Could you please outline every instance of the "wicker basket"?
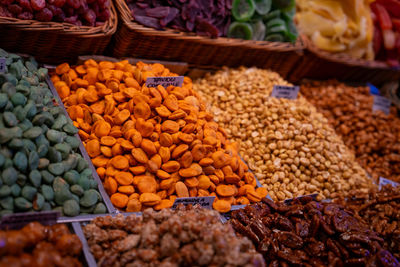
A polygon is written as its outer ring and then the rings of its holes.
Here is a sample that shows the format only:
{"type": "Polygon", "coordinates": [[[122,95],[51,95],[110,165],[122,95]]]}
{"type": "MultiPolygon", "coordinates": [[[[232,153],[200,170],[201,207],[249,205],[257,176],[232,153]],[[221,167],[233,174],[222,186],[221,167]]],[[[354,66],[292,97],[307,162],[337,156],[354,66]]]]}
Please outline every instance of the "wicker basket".
{"type": "Polygon", "coordinates": [[[305,55],[298,63],[291,73],[289,80],[296,82],[304,78],[317,79],[317,80],[334,79],[338,79],[343,81],[362,82],[370,82],[376,85],[380,85],[387,81],[400,80],[400,69],[392,68],[384,62],[378,61],[373,61],[353,58],[346,54],[342,53],[331,53],[317,48],[307,36],[301,36],[307,48],[305,55]]]}
{"type": "Polygon", "coordinates": [[[159,30],[143,26],[133,21],[133,18],[125,0],[115,0],[121,21],[110,45],[110,53],[116,57],[134,57],[152,59],[158,59],[187,62],[194,66],[208,66],[206,65],[238,67],[242,65],[249,66],[255,66],[265,68],[270,68],[278,72],[283,76],[286,77],[301,56],[302,52],[305,47],[300,38],[296,44],[272,42],[260,41],[250,41],[238,39],[226,38],[220,38],[214,39],[196,35],[193,33],[179,32],[171,29],[159,30]]]}
{"type": "Polygon", "coordinates": [[[67,61],[74,62],[77,56],[87,54],[102,54],[110,41],[117,28],[117,14],[114,6],[111,2],[110,18],[101,26],[94,27],[84,26],[76,26],[68,23],[46,22],[41,22],[33,20],[23,20],[5,17],[0,17],[0,31],[1,35],[0,42],[0,47],[8,51],[29,54],[33,56],[39,61],[45,63],[56,64],[67,61]]]}

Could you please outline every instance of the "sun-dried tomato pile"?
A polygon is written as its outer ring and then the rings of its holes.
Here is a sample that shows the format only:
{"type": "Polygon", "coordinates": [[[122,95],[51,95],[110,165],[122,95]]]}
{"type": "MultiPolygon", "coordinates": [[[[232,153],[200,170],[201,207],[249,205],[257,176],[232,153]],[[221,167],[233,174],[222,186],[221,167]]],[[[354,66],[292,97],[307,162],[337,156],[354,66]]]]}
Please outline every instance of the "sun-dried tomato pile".
{"type": "Polygon", "coordinates": [[[314,202],[311,197],[306,197],[292,202],[290,206],[282,203],[275,203],[267,199],[260,203],[249,205],[244,209],[232,213],[231,224],[239,234],[249,237],[257,247],[257,251],[263,254],[264,258],[269,266],[400,266],[393,254],[383,248],[385,242],[363,222],[339,204],[314,202]]]}

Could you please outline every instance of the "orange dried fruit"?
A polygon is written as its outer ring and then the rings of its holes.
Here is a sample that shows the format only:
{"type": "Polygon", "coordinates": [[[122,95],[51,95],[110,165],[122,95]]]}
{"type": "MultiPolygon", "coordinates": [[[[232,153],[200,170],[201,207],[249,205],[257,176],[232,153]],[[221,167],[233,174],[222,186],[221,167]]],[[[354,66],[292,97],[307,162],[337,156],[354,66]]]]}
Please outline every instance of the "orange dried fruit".
{"type": "Polygon", "coordinates": [[[179,181],[175,184],[175,188],[178,198],[187,197],[189,197],[189,194],[188,189],[184,183],[179,181]]]}
{"type": "Polygon", "coordinates": [[[267,197],[268,193],[267,189],[263,187],[258,187],[256,190],[256,192],[261,198],[262,199],[266,197],[267,197]]]}
{"type": "Polygon", "coordinates": [[[99,156],[101,154],[100,147],[100,142],[96,139],[95,139],[88,141],[86,144],[86,149],[88,153],[88,155],[92,158],[99,156]]]}
{"type": "Polygon", "coordinates": [[[113,194],[117,192],[118,185],[116,181],[116,180],[111,177],[107,177],[104,184],[105,189],[109,195],[113,194]]]}
{"type": "Polygon", "coordinates": [[[149,206],[153,206],[159,204],[161,201],[161,197],[154,193],[144,193],[140,195],[139,201],[144,205],[149,206]]]}
{"type": "Polygon", "coordinates": [[[222,213],[226,213],[230,211],[231,210],[231,206],[230,202],[229,202],[225,200],[216,199],[213,203],[213,208],[218,211],[222,213]]]}
{"type": "Polygon", "coordinates": [[[130,116],[131,115],[129,110],[125,109],[124,109],[118,113],[113,119],[114,123],[118,125],[122,125],[130,116]]]}
{"type": "Polygon", "coordinates": [[[116,143],[116,139],[114,137],[108,136],[103,136],[102,138],[101,136],[100,143],[103,145],[108,146],[112,146],[116,143]]]}
{"type": "Polygon", "coordinates": [[[130,185],[125,185],[127,186],[119,186],[118,188],[118,192],[129,195],[134,193],[135,191],[134,192],[134,187],[130,185]]]}
{"type": "Polygon", "coordinates": [[[140,148],[135,148],[133,149],[132,149],[131,153],[135,160],[141,163],[145,163],[144,164],[148,162],[148,158],[145,152],[140,148]]]}
{"type": "Polygon", "coordinates": [[[180,165],[179,162],[175,161],[169,161],[165,163],[164,163],[161,167],[163,170],[170,173],[178,171],[180,169],[180,165]]]}
{"type": "Polygon", "coordinates": [[[120,208],[125,208],[128,202],[128,196],[124,194],[118,193],[113,193],[110,198],[111,202],[115,207],[120,208]]]}
{"type": "Polygon", "coordinates": [[[139,178],[137,186],[138,190],[142,193],[155,193],[157,188],[157,184],[156,180],[151,176],[143,175],[139,178]]]}
{"type": "Polygon", "coordinates": [[[160,136],[160,145],[166,147],[170,147],[173,143],[173,139],[171,135],[167,133],[162,133],[160,136]]]}
{"type": "Polygon", "coordinates": [[[126,211],[129,212],[140,212],[142,208],[142,205],[139,200],[138,201],[139,195],[138,198],[129,199],[129,202],[128,200],[126,211]]]}
{"type": "Polygon", "coordinates": [[[145,151],[147,155],[151,156],[157,153],[157,150],[153,142],[149,140],[144,138],[141,143],[140,147],[145,151]]]}
{"type": "Polygon", "coordinates": [[[133,175],[129,172],[117,172],[114,177],[118,183],[119,184],[124,186],[129,185],[131,185],[133,182],[133,175]]]}
{"type": "Polygon", "coordinates": [[[161,210],[167,208],[171,208],[173,206],[174,202],[174,201],[167,199],[162,199],[159,204],[155,205],[154,208],[156,210],[161,210]]]}
{"type": "Polygon", "coordinates": [[[111,158],[111,164],[112,164],[114,168],[119,169],[127,169],[129,166],[129,162],[127,158],[120,155],[117,155],[119,156],[115,156],[112,160],[111,158]]]}
{"type": "Polygon", "coordinates": [[[216,192],[219,196],[224,197],[230,197],[235,195],[235,188],[234,190],[233,186],[223,185],[218,185],[216,188],[216,192]]]}
{"type": "Polygon", "coordinates": [[[187,187],[192,188],[197,188],[197,187],[199,184],[199,180],[197,178],[193,177],[191,178],[185,179],[184,182],[187,187]]]}
{"type": "Polygon", "coordinates": [[[132,167],[128,169],[135,175],[139,175],[145,173],[146,169],[144,166],[134,166],[136,167],[132,167]]]}
{"type": "Polygon", "coordinates": [[[180,127],[178,123],[174,121],[170,120],[165,120],[161,125],[161,130],[164,132],[172,134],[178,132],[180,127]]]}
{"type": "Polygon", "coordinates": [[[142,119],[146,120],[150,117],[151,113],[151,109],[149,105],[147,103],[143,102],[139,102],[139,103],[135,105],[134,110],[134,115],[136,119],[142,118],[142,119]]]}

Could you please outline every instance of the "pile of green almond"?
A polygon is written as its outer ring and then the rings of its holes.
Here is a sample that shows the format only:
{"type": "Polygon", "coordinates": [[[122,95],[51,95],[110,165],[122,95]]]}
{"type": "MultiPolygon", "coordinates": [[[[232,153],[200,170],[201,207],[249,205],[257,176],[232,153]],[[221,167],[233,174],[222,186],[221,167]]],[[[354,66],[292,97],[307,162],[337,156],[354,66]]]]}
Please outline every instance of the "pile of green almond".
{"type": "Polygon", "coordinates": [[[98,189],[98,185],[87,162],[79,153],[79,147],[80,141],[75,136],[78,130],[66,115],[61,107],[57,105],[51,92],[45,80],[47,75],[47,69],[38,67],[37,62],[32,58],[25,59],[18,55],[8,53],[0,49],[0,58],[6,58],[6,71],[0,74],[0,217],[4,215],[19,212],[56,210],[60,212],[62,216],[75,216],[83,214],[94,214],[107,213],[98,189]]]}

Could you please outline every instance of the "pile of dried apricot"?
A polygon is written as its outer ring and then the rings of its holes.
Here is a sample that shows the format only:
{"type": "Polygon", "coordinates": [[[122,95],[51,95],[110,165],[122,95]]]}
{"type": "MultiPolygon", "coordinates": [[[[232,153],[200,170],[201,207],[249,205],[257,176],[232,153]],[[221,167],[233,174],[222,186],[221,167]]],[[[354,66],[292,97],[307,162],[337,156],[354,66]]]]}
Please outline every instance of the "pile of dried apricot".
{"type": "Polygon", "coordinates": [[[140,62],[135,66],[126,61],[116,63],[105,61],[97,62],[93,60],[88,60],[82,65],[72,68],[66,63],[59,65],[52,80],[75,126],[79,128],[79,133],[103,183],[106,190],[110,195],[113,205],[120,209],[130,212],[141,211],[148,206],[158,210],[172,206],[176,198],[185,197],[217,196],[212,207],[221,212],[228,212],[232,205],[258,202],[268,194],[265,188],[256,188],[256,179],[238,155],[238,145],[227,140],[225,131],[220,128],[192,88],[192,81],[186,76],[182,87],[170,86],[166,89],[160,85],[155,88],[148,88],[145,84],[147,77],[177,76],[158,63],[149,65],[140,62]]]}

